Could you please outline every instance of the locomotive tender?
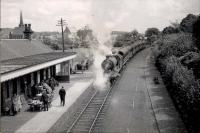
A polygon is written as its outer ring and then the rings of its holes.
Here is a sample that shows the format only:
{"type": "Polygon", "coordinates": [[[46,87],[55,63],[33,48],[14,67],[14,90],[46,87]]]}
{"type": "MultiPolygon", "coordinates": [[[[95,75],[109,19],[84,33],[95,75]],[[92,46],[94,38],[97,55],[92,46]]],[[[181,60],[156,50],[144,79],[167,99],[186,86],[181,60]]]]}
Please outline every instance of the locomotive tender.
{"type": "Polygon", "coordinates": [[[138,52],[145,48],[145,43],[141,41],[135,43],[131,46],[127,46],[123,47],[115,48],[115,50],[111,51],[114,53],[111,55],[107,55],[105,60],[101,64],[105,74],[108,74],[110,79],[109,79],[111,83],[118,77],[120,72],[129,60],[138,52]]]}

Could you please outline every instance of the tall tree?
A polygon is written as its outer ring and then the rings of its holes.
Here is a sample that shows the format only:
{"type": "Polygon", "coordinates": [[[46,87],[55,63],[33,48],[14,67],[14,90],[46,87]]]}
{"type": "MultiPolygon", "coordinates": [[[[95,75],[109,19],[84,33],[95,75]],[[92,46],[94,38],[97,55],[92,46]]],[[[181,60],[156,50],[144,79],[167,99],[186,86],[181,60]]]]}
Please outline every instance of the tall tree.
{"type": "Polygon", "coordinates": [[[197,20],[193,25],[193,37],[195,41],[196,46],[200,49],[200,15],[197,20]]]}
{"type": "Polygon", "coordinates": [[[87,47],[92,44],[91,43],[91,41],[93,45],[94,43],[94,42],[96,39],[94,35],[93,34],[92,28],[91,30],[88,26],[86,26],[82,29],[80,29],[77,31],[77,35],[79,38],[82,46],[87,47]]]}
{"type": "Polygon", "coordinates": [[[141,34],[136,30],[133,30],[133,31],[121,34],[116,37],[115,41],[113,46],[116,47],[120,47],[128,45],[132,45],[133,43],[141,38],[141,34]]]}
{"type": "Polygon", "coordinates": [[[171,26],[167,26],[169,27],[165,27],[162,32],[163,34],[167,34],[178,33],[179,31],[179,30],[171,26]]]}
{"type": "Polygon", "coordinates": [[[160,33],[160,32],[157,28],[153,27],[154,28],[148,28],[145,32],[145,37],[147,37],[147,43],[151,44],[156,40],[160,33]]]}
{"type": "Polygon", "coordinates": [[[192,33],[193,29],[193,25],[197,20],[197,16],[196,16],[192,14],[188,14],[185,18],[184,17],[180,24],[180,27],[181,31],[185,32],[192,33]]]}

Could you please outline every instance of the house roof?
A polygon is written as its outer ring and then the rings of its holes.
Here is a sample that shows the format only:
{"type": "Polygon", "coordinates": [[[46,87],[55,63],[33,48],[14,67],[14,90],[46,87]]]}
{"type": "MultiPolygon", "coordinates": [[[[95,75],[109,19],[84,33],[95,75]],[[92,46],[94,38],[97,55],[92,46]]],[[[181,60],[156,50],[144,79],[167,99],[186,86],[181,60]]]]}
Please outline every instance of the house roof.
{"type": "Polygon", "coordinates": [[[23,33],[25,29],[25,27],[23,26],[19,27],[15,27],[12,32],[13,35],[24,35],[24,33],[23,33]]]}
{"type": "Polygon", "coordinates": [[[71,34],[71,32],[67,26],[66,27],[64,31],[65,34],[71,34]]]}
{"type": "Polygon", "coordinates": [[[7,60],[1,61],[1,71],[0,69],[1,75],[1,82],[14,78],[21,76],[25,74],[39,70],[43,68],[44,68],[61,63],[62,62],[75,58],[76,54],[77,53],[71,52],[49,52],[51,53],[46,53],[21,57],[13,59],[9,59],[7,60]]]}
{"type": "Polygon", "coordinates": [[[25,39],[2,39],[0,42],[1,43],[0,56],[1,60],[5,60],[10,59],[21,57],[33,55],[45,53],[51,52],[54,51],[40,41],[38,40],[30,40],[32,41],[25,39]]]}

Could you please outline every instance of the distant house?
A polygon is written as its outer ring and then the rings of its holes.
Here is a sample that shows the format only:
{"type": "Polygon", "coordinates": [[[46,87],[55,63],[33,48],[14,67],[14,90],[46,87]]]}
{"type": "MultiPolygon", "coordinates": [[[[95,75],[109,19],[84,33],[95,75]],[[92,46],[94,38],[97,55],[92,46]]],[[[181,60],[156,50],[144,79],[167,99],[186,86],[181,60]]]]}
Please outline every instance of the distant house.
{"type": "Polygon", "coordinates": [[[12,32],[10,32],[9,37],[9,39],[24,39],[24,35],[25,25],[24,26],[23,21],[22,10],[20,13],[20,21],[19,26],[14,28],[12,32]]]}
{"type": "Polygon", "coordinates": [[[67,37],[70,33],[71,35],[71,32],[67,26],[66,27],[64,31],[64,33],[67,37]]]}
{"type": "Polygon", "coordinates": [[[20,21],[19,26],[14,28],[12,31],[12,32],[9,33],[9,39],[31,39],[30,37],[32,36],[30,36],[33,32],[31,28],[31,24],[25,24],[23,23],[22,10],[20,13],[20,21]]]}
{"type": "Polygon", "coordinates": [[[116,41],[114,40],[119,36],[125,35],[126,34],[130,32],[120,31],[112,31],[111,33],[111,37],[112,41],[116,41]]]}

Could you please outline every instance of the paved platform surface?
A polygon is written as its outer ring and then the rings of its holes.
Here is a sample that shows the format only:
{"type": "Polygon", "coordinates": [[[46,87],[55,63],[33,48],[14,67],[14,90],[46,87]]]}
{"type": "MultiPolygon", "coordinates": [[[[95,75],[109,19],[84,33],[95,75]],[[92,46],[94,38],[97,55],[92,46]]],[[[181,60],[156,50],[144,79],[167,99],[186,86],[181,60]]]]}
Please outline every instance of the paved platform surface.
{"type": "Polygon", "coordinates": [[[146,57],[145,75],[147,84],[147,87],[152,105],[153,108],[160,133],[187,133],[187,131],[181,119],[179,114],[176,109],[168,92],[163,82],[159,72],[155,66],[155,63],[151,52],[150,50],[150,55],[146,57]],[[158,77],[159,81],[159,84],[155,84],[154,79],[156,77],[158,77]]]}
{"type": "Polygon", "coordinates": [[[49,107],[49,111],[33,112],[29,112],[27,111],[19,113],[15,116],[5,116],[1,117],[1,132],[4,133],[15,133],[13,132],[20,133],[44,133],[48,131],[62,115],[63,113],[67,112],[73,103],[75,103],[78,98],[88,87],[92,82],[93,80],[92,73],[90,72],[85,72],[82,74],[76,74],[71,76],[71,80],[70,83],[60,83],[58,87],[56,87],[51,109],[49,107]],[[60,105],[60,97],[59,99],[58,91],[63,85],[66,91],[66,102],[64,107],[60,105]]]}
{"type": "Polygon", "coordinates": [[[150,49],[145,49],[139,53],[130,61],[121,78],[114,88],[110,103],[107,109],[104,113],[104,118],[102,121],[102,125],[97,132],[108,133],[181,133],[186,132],[183,124],[172,102],[171,98],[170,98],[166,89],[163,84],[159,74],[154,65],[150,59],[150,55],[151,51],[150,49]],[[160,81],[160,85],[156,85],[153,81],[155,76],[159,77],[160,81]]]}

